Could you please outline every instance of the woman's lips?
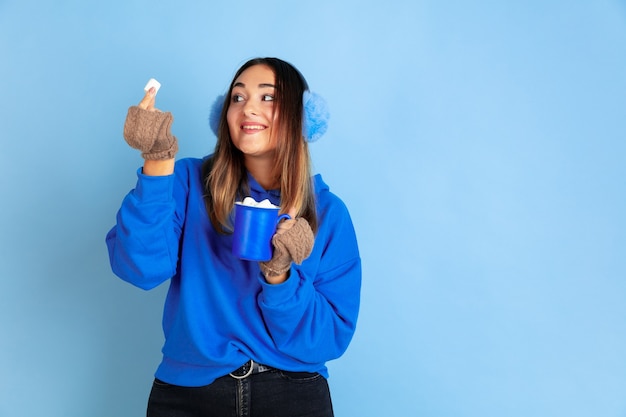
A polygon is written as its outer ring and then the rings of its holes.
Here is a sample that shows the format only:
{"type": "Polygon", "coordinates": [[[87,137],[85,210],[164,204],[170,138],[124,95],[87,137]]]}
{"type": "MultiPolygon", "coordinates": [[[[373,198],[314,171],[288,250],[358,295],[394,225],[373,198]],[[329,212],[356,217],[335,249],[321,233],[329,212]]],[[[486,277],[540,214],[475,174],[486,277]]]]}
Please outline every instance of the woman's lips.
{"type": "Polygon", "coordinates": [[[261,131],[266,129],[268,127],[266,126],[261,124],[255,123],[243,123],[240,128],[246,132],[253,133],[261,131]]]}

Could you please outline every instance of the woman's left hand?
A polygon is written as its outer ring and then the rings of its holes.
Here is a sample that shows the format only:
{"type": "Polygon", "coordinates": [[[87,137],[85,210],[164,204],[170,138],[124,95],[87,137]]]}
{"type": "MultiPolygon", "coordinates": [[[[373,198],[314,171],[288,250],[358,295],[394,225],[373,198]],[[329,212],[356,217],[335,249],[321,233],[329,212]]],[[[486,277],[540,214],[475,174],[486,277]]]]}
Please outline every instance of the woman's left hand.
{"type": "Polygon", "coordinates": [[[287,213],[293,218],[284,221],[279,224],[275,235],[273,236],[272,241],[274,248],[272,259],[266,262],[260,262],[260,267],[268,283],[277,284],[285,281],[288,277],[288,273],[292,262],[299,264],[310,255],[314,242],[314,235],[307,220],[303,218],[295,218],[296,210],[291,210],[287,213]]]}
{"type": "Polygon", "coordinates": [[[276,230],[276,234],[282,234],[286,232],[294,226],[296,222],[296,210],[292,208],[287,213],[290,217],[290,219],[288,219],[281,221],[278,225],[276,230]]]}

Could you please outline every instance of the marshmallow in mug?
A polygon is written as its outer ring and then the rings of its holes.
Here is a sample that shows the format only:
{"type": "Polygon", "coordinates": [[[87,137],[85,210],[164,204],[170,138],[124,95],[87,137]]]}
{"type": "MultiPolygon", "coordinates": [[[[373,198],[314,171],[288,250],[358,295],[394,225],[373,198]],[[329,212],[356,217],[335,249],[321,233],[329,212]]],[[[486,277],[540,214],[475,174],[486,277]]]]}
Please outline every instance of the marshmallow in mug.
{"type": "Polygon", "coordinates": [[[244,199],[240,204],[247,206],[257,207],[262,208],[280,208],[269,201],[269,199],[265,199],[260,202],[257,202],[254,198],[250,197],[245,197],[244,199]]]}

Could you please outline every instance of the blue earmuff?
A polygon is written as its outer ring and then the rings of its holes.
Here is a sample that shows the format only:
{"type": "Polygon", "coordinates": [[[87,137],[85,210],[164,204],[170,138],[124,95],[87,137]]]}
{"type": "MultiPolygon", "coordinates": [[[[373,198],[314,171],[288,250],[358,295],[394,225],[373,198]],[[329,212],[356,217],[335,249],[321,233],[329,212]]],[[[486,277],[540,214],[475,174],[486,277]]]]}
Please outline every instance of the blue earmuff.
{"type": "Polygon", "coordinates": [[[220,119],[225,99],[225,95],[219,95],[215,100],[211,107],[209,118],[209,126],[217,138],[218,134],[220,119]]]}
{"type": "MultiPolygon", "coordinates": [[[[302,134],[309,143],[317,141],[327,131],[330,115],[326,100],[316,93],[305,90],[303,94],[303,113],[302,134]]],[[[225,97],[224,95],[219,95],[212,105],[209,117],[209,125],[215,135],[218,136],[219,124],[221,115],[223,108],[225,97]]]]}

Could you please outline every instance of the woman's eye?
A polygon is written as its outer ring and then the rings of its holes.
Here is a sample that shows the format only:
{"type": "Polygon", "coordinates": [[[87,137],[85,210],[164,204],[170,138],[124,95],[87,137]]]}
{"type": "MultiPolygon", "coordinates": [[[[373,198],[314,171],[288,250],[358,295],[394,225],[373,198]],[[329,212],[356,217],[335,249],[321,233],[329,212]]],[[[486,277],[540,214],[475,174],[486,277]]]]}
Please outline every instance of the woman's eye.
{"type": "Polygon", "coordinates": [[[234,94],[232,97],[232,102],[236,103],[239,102],[243,101],[243,97],[242,96],[238,94],[234,94]]]}
{"type": "Polygon", "coordinates": [[[264,94],[262,100],[265,101],[274,101],[274,96],[269,94],[266,94],[265,96],[264,94]]]}

